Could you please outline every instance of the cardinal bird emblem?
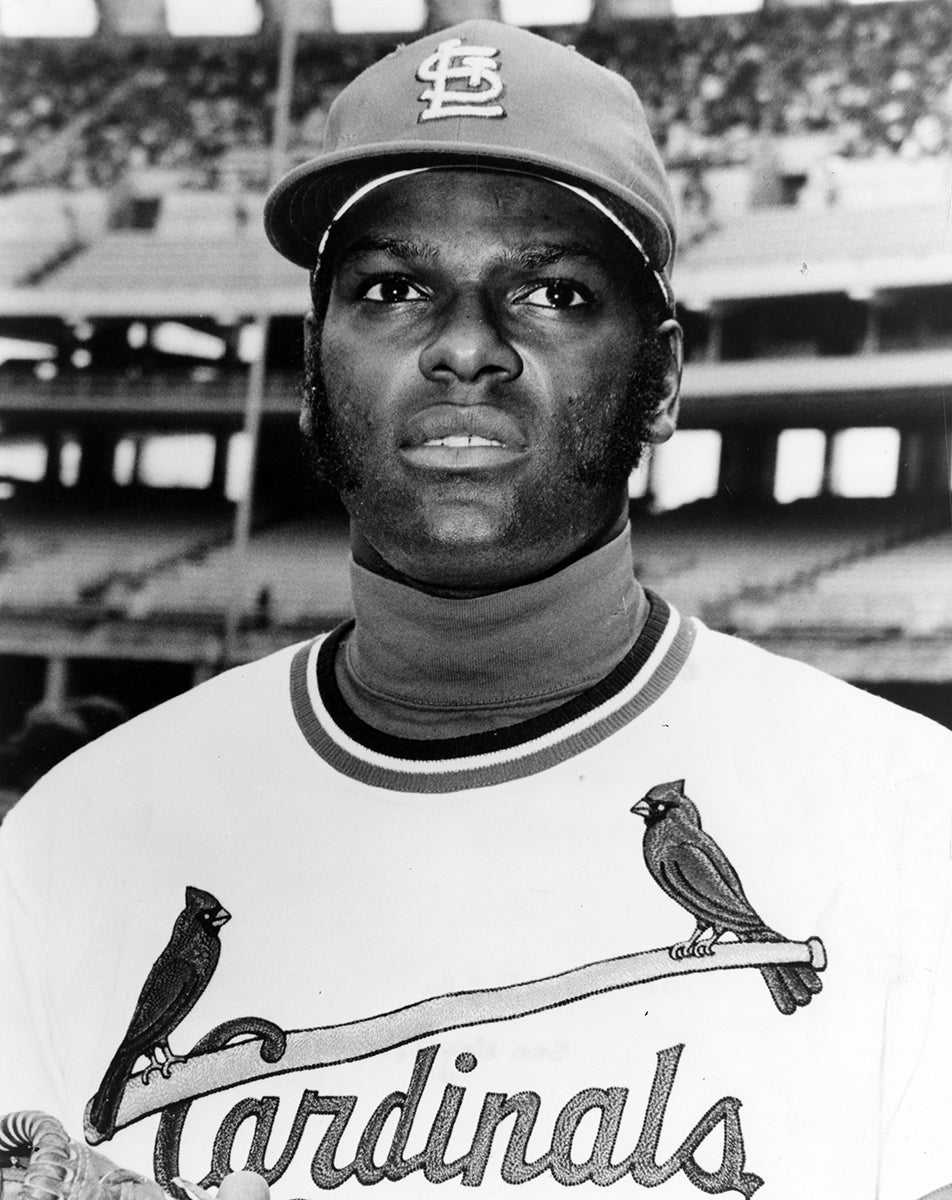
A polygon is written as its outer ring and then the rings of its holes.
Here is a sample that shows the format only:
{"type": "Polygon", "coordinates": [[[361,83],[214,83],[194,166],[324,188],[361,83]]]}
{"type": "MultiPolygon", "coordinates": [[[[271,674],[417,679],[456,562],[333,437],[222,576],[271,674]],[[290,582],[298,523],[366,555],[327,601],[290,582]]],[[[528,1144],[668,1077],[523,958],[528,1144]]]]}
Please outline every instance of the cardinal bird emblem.
{"type": "Polygon", "coordinates": [[[185,907],[175,921],[169,942],[155,961],[142,988],[128,1029],[88,1109],[88,1121],[104,1138],[112,1136],[123,1091],[138,1058],[144,1055],[150,1060],[139,1076],[146,1084],[155,1071],[168,1078],[173,1064],[184,1060],[169,1049],[169,1037],[191,1010],[208,986],[218,963],[221,948],[219,935],[221,926],[231,918],[213,894],[190,885],[186,890],[185,907]]]}
{"type": "MultiPolygon", "coordinates": [[[[690,938],[671,947],[670,954],[676,959],[713,955],[716,942],[729,932],[742,942],[781,942],[787,939],[766,925],[747,898],[737,872],[717,842],[702,829],[698,808],[684,792],[684,779],[655,785],[629,810],[645,820],[643,851],[647,868],[656,883],[694,918],[696,925],[690,938]]],[[[789,1015],[808,1003],[823,986],[815,968],[803,963],[766,965],[759,968],[779,1012],[789,1015]]]]}

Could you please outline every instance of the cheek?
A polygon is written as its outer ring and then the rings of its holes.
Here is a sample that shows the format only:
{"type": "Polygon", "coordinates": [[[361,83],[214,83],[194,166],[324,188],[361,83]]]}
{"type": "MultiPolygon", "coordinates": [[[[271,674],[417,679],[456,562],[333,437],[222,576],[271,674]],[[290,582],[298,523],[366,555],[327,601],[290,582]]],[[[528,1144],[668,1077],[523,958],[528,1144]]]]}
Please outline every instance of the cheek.
{"type": "Polygon", "coordinates": [[[627,390],[626,381],[618,372],[602,369],[577,382],[576,389],[566,395],[559,414],[558,426],[562,432],[571,430],[576,444],[586,447],[597,447],[603,445],[616,428],[620,412],[624,407],[627,390]]]}
{"type": "Polygon", "coordinates": [[[350,329],[337,329],[328,321],[322,342],[321,353],[322,373],[329,406],[339,418],[362,423],[369,428],[381,428],[387,425],[395,408],[406,364],[379,345],[371,346],[350,329]]]}
{"type": "Polygon", "coordinates": [[[351,340],[343,336],[329,323],[325,328],[321,345],[320,364],[326,392],[333,407],[338,407],[339,403],[361,388],[361,357],[355,353],[351,340]]]}
{"type": "Polygon", "coordinates": [[[576,407],[588,402],[598,411],[598,397],[623,391],[636,366],[639,356],[628,331],[623,326],[612,323],[608,330],[590,338],[566,338],[561,341],[527,349],[524,360],[526,364],[524,379],[536,378],[555,401],[570,402],[576,407]]]}

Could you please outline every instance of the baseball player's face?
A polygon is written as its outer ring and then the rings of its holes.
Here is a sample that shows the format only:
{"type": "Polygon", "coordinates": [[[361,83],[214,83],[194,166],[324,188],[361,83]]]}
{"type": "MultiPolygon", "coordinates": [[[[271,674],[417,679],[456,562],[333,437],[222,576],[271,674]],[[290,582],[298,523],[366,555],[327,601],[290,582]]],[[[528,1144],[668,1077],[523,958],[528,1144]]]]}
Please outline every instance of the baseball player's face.
{"type": "Polygon", "coordinates": [[[321,336],[316,402],[310,413],[320,466],[340,491],[352,517],[357,560],[435,590],[469,593],[498,589],[540,576],[612,536],[625,520],[628,477],[644,441],[662,441],[673,432],[680,347],[677,323],[647,328],[634,287],[633,250],[622,233],[585,201],[548,182],[520,176],[455,170],[422,173],[388,184],[358,203],[335,232],[333,285],[321,336]]]}

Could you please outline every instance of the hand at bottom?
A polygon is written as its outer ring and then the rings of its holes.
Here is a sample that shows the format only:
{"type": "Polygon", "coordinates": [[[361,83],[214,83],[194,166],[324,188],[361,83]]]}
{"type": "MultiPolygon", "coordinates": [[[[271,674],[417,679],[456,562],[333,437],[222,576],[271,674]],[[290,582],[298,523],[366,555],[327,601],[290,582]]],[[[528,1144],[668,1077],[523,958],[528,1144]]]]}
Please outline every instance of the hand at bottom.
{"type": "MultiPolygon", "coordinates": [[[[256,1173],[244,1170],[231,1173],[221,1183],[214,1200],[270,1200],[270,1191],[268,1185],[262,1177],[256,1173]]],[[[211,1193],[195,1184],[176,1178],[173,1182],[188,1194],[192,1200],[213,1200],[211,1193]]]]}

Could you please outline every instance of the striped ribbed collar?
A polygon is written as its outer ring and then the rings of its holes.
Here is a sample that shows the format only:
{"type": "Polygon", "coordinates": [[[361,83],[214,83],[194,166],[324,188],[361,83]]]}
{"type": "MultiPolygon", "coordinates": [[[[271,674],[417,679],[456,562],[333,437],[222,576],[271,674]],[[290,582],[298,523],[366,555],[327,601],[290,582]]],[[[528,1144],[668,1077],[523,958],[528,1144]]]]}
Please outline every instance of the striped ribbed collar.
{"type": "Polygon", "coordinates": [[[340,773],[372,786],[400,792],[442,793],[495,785],[543,771],[601,742],[644,712],[672,683],[689,655],[696,629],[658,597],[648,591],[649,615],[640,635],[628,653],[603,679],[566,703],[523,722],[479,734],[436,740],[393,737],[380,733],[354,715],[343,700],[336,681],[334,663],[340,643],[352,626],[352,621],[298,649],[291,662],[290,697],[297,724],[311,748],[340,773]]]}

